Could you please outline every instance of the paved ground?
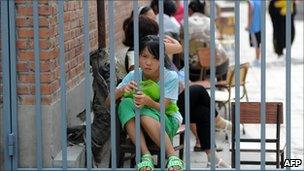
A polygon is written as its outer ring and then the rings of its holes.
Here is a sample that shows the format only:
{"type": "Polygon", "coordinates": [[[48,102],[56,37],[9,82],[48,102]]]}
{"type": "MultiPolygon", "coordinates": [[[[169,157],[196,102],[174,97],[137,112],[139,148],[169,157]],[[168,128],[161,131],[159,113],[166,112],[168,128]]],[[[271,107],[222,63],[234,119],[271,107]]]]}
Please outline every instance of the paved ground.
{"type": "MultiPolygon", "coordinates": [[[[291,140],[292,158],[299,158],[303,159],[303,90],[303,37],[303,20],[296,20],[296,37],[292,46],[291,73],[291,116],[292,122],[291,128],[292,136],[291,140]]],[[[267,13],[266,26],[266,58],[266,101],[280,101],[284,103],[284,116],[285,114],[285,67],[284,56],[279,60],[273,51],[272,38],[272,26],[270,18],[267,13]]],[[[260,79],[261,71],[259,67],[251,67],[247,76],[248,84],[249,101],[260,101],[261,83],[260,79]]],[[[255,53],[254,49],[250,48],[248,42],[248,33],[244,30],[247,19],[245,15],[241,15],[240,35],[241,39],[240,46],[241,44],[240,57],[241,63],[253,61],[255,53]]],[[[191,168],[202,168],[206,167],[207,159],[205,153],[194,152],[192,151],[195,141],[193,137],[191,139],[191,159],[191,168]]],[[[229,151],[229,143],[224,140],[224,134],[220,132],[216,136],[217,145],[224,147],[224,151],[219,153],[224,159],[230,163],[231,155],[229,151]]],[[[258,137],[260,132],[260,127],[255,125],[246,125],[246,136],[251,137],[258,137]]],[[[251,154],[247,153],[241,156],[242,158],[255,159],[259,158],[260,154],[251,154]]],[[[275,130],[275,128],[271,126],[266,126],[266,136],[271,135],[275,130]]],[[[281,132],[282,141],[285,142],[285,131],[286,127],[285,123],[281,126],[282,134],[281,132]]],[[[241,4],[241,14],[247,14],[247,8],[246,4],[241,4]]],[[[241,166],[245,169],[254,168],[258,169],[261,166],[241,166]]],[[[265,159],[274,159],[274,155],[267,155],[265,159]]],[[[234,62],[234,58],[232,53],[231,61],[234,62]]],[[[268,168],[274,168],[273,166],[268,168]]],[[[304,170],[304,167],[300,168],[304,170]]]]}

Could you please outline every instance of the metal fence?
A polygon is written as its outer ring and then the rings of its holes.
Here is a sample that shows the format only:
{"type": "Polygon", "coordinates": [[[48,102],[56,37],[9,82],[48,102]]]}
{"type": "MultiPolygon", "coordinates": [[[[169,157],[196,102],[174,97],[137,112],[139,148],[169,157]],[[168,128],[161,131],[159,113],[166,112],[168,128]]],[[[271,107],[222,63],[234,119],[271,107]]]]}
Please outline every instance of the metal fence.
{"type": "MultiPolygon", "coordinates": [[[[92,168],[91,135],[91,121],[90,96],[85,96],[86,108],[86,164],[86,168],[68,168],[67,153],[67,135],[66,80],[64,49],[64,1],[57,1],[58,7],[58,25],[60,54],[60,69],[61,119],[61,134],[62,168],[44,168],[43,161],[42,114],[41,115],[40,69],[39,26],[38,1],[33,1],[33,19],[34,41],[35,71],[35,100],[36,98],[35,108],[36,148],[36,160],[36,168],[20,168],[18,160],[18,117],[17,96],[16,47],[15,1],[1,1],[1,51],[2,77],[3,91],[2,89],[3,101],[2,107],[3,116],[1,126],[3,133],[2,141],[4,145],[3,154],[4,163],[3,168],[6,170],[98,170],[92,168]]],[[[287,46],[286,55],[286,107],[285,111],[286,117],[286,158],[291,159],[291,53],[291,1],[287,1],[286,30],[286,42],[287,46]]],[[[265,107],[266,81],[265,77],[266,71],[266,46],[265,31],[266,1],[262,1],[262,32],[261,98],[261,169],[265,171],[265,120],[266,116],[265,107]]],[[[110,88],[111,108],[111,129],[114,133],[116,128],[115,122],[116,118],[115,99],[115,42],[114,37],[115,23],[113,21],[115,10],[114,5],[115,1],[108,1],[108,14],[109,28],[110,72],[111,84],[110,88]]],[[[235,1],[235,42],[236,90],[235,98],[236,110],[235,122],[239,124],[240,103],[240,76],[240,1],[235,1]]],[[[88,81],[90,74],[89,69],[89,14],[88,1],[83,1],[84,41],[85,83],[85,94],[88,94],[91,89],[88,81]]],[[[185,74],[185,97],[186,117],[184,118],[186,122],[185,147],[185,170],[191,170],[190,155],[190,116],[189,109],[189,75],[185,74]]],[[[215,25],[211,24],[211,71],[211,109],[215,109],[215,25]]],[[[189,72],[189,55],[188,12],[188,0],[184,0],[184,20],[185,24],[184,39],[184,49],[185,73],[189,72]]],[[[161,66],[160,84],[161,90],[161,101],[164,101],[164,46],[160,42],[161,66]]],[[[236,124],[236,154],[235,162],[236,170],[240,170],[240,126],[236,124]]],[[[211,170],[215,170],[215,125],[212,119],[211,120],[211,147],[212,155],[211,170]]],[[[164,39],[163,18],[163,4],[161,0],[159,3],[159,10],[160,40],[164,39]]],[[[117,170],[116,159],[117,150],[114,144],[111,148],[111,169],[117,170]]],[[[137,59],[139,54],[138,33],[138,27],[134,28],[135,55],[137,59]]],[[[164,103],[161,103],[161,139],[164,139],[165,128],[164,125],[164,103]]],[[[165,170],[165,145],[163,140],[161,143],[161,170],[165,170]]],[[[138,26],[138,1],[133,1],[134,25],[138,26]]],[[[136,163],[140,162],[140,139],[136,138],[136,163]]],[[[139,135],[140,125],[139,112],[137,109],[136,114],[136,135],[139,135]]],[[[215,21],[215,2],[211,0],[211,21],[215,21]]],[[[139,76],[138,71],[139,65],[138,60],[135,60],[136,79],[139,83],[139,76]]],[[[116,143],[116,135],[111,134],[111,145],[116,143]]],[[[215,118],[215,110],[211,110],[211,117],[215,118]]]]}

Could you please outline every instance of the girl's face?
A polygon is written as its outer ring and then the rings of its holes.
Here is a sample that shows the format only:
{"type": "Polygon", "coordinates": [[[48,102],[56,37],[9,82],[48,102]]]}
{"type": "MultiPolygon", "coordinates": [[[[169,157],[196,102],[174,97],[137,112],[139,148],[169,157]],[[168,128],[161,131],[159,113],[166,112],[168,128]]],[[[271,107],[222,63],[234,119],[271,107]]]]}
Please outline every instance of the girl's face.
{"type": "Polygon", "coordinates": [[[159,60],[154,57],[156,56],[154,56],[148,51],[147,46],[142,52],[140,55],[139,60],[139,64],[141,68],[142,69],[144,74],[149,77],[155,77],[159,75],[159,71],[160,65],[159,67],[160,63],[159,60]]]}

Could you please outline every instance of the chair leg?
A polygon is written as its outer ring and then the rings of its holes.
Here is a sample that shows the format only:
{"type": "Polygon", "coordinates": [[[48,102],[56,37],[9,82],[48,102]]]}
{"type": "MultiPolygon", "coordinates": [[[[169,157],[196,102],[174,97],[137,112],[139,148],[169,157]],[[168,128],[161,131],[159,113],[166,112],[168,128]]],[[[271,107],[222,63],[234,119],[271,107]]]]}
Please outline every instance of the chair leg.
{"type": "Polygon", "coordinates": [[[124,159],[125,153],[123,152],[122,151],[118,157],[118,161],[119,159],[117,166],[119,168],[123,168],[124,166],[124,159]]]}
{"type": "Polygon", "coordinates": [[[280,166],[280,151],[278,148],[276,151],[276,168],[279,168],[280,166]]]}
{"type": "MultiPolygon", "coordinates": [[[[119,160],[115,162],[117,162],[117,168],[122,168],[124,164],[124,153],[119,153],[119,156],[117,157],[118,159],[119,160]]],[[[109,168],[113,167],[112,166],[112,158],[111,160],[112,156],[111,158],[112,155],[110,151],[109,164],[109,168]]]]}
{"type": "Polygon", "coordinates": [[[111,168],[112,167],[111,158],[111,153],[110,151],[109,163],[108,167],[111,168]]]}
{"type": "MultiPolygon", "coordinates": [[[[184,133],[181,133],[180,136],[179,145],[184,145],[184,133]]],[[[183,159],[183,152],[184,152],[183,148],[179,150],[179,157],[182,161],[183,159]]]]}
{"type": "Polygon", "coordinates": [[[244,91],[243,89],[244,93],[245,97],[246,97],[246,101],[249,102],[249,100],[246,87],[245,84],[243,87],[244,91]]]}
{"type": "Polygon", "coordinates": [[[156,168],[160,168],[161,162],[161,156],[159,152],[157,155],[157,161],[156,168]]]}
{"type": "Polygon", "coordinates": [[[135,168],[136,161],[135,160],[135,156],[136,155],[132,156],[134,154],[131,154],[130,163],[130,168],[135,168]]]}
{"type": "Polygon", "coordinates": [[[245,127],[244,123],[242,123],[243,127],[242,131],[243,133],[244,136],[246,134],[245,127]]]}
{"type": "Polygon", "coordinates": [[[282,151],[281,156],[281,163],[280,161],[281,168],[284,168],[284,151],[282,151]]]}

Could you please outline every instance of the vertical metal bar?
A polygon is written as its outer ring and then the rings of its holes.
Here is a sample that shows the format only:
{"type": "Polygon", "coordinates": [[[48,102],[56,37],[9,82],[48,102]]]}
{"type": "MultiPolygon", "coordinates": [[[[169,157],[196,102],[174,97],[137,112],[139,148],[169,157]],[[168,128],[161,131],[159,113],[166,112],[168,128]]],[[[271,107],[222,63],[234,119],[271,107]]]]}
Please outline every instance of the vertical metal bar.
{"type": "Polygon", "coordinates": [[[9,1],[9,25],[10,53],[10,67],[11,95],[11,109],[12,117],[11,115],[12,132],[14,136],[14,152],[13,169],[17,169],[18,163],[18,153],[16,152],[18,145],[18,129],[17,125],[18,121],[17,108],[17,89],[16,82],[17,84],[16,75],[16,60],[17,62],[16,53],[16,36],[15,15],[15,1],[9,1]]]}
{"type": "Polygon", "coordinates": [[[85,0],[83,0],[83,10],[84,30],[84,53],[85,73],[85,93],[86,117],[86,150],[87,168],[89,171],[92,167],[92,160],[91,141],[91,117],[90,98],[90,93],[89,68],[89,52],[90,48],[89,31],[89,4],[88,6],[89,1],[85,0]]]}
{"type": "MultiPolygon", "coordinates": [[[[291,158],[291,6],[293,2],[294,1],[287,1],[287,6],[286,25],[286,146],[286,158],[289,159],[291,158]]],[[[290,167],[288,167],[287,170],[290,170],[290,167]]]]}
{"type": "Polygon", "coordinates": [[[160,62],[160,113],[161,129],[161,133],[160,137],[161,143],[160,142],[161,152],[161,170],[164,170],[165,168],[165,124],[165,120],[164,116],[165,112],[164,99],[164,46],[163,42],[164,38],[164,19],[163,21],[164,13],[164,5],[163,1],[159,1],[158,3],[159,9],[159,31],[160,29],[159,36],[160,34],[159,44],[160,58],[159,56],[160,62]]]}
{"type": "Polygon", "coordinates": [[[235,38],[235,76],[234,74],[236,86],[235,89],[235,113],[235,120],[234,120],[236,127],[235,126],[236,135],[235,133],[236,145],[236,151],[235,162],[236,170],[240,170],[240,125],[239,127],[240,121],[240,75],[240,1],[235,1],[235,21],[236,19],[235,29],[236,33],[235,38]]]}
{"type": "MultiPolygon", "coordinates": [[[[3,80],[8,80],[10,79],[9,66],[9,37],[8,20],[9,17],[8,12],[8,1],[1,1],[1,38],[2,64],[2,68],[3,80]]],[[[4,139],[3,143],[4,147],[8,147],[8,136],[11,132],[10,115],[11,114],[10,107],[10,81],[3,81],[3,123],[4,135],[4,139]]],[[[8,150],[8,148],[4,148],[4,170],[12,170],[12,159],[9,155],[8,150]]]]}
{"type": "Polygon", "coordinates": [[[59,42],[59,47],[60,51],[59,53],[60,59],[59,57],[60,69],[60,79],[61,99],[61,138],[62,158],[62,166],[63,170],[67,170],[67,120],[66,115],[67,111],[66,102],[66,83],[65,62],[64,51],[65,53],[64,42],[64,1],[60,0],[57,0],[57,6],[59,14],[57,19],[59,23],[58,22],[59,42]]]}
{"type": "Polygon", "coordinates": [[[40,88],[41,88],[40,81],[40,56],[39,35],[39,25],[38,4],[38,0],[34,0],[33,3],[33,17],[34,37],[34,48],[35,68],[35,108],[36,136],[36,158],[37,170],[41,170],[43,166],[43,160],[42,150],[43,152],[42,145],[42,131],[41,102],[41,95],[40,88]]]}
{"type": "Polygon", "coordinates": [[[184,80],[185,84],[185,101],[185,122],[186,126],[185,135],[185,161],[186,159],[185,168],[186,170],[190,170],[191,169],[190,156],[190,108],[189,95],[190,97],[189,84],[189,40],[188,15],[188,0],[184,0],[184,17],[183,15],[184,21],[184,63],[185,61],[184,68],[185,76],[184,80]]]}
{"type": "Polygon", "coordinates": [[[211,19],[210,26],[211,35],[210,48],[210,59],[211,57],[210,63],[210,67],[211,75],[210,73],[211,85],[211,93],[210,114],[210,124],[211,130],[210,128],[211,139],[210,143],[211,147],[211,170],[215,170],[215,126],[214,122],[215,114],[215,1],[211,1],[210,8],[210,15],[211,19]]]}
{"type": "MultiPolygon", "coordinates": [[[[139,85],[141,78],[140,79],[139,68],[139,26],[139,20],[138,1],[136,0],[134,1],[133,2],[133,11],[134,37],[134,45],[135,71],[135,80],[137,84],[138,85],[139,85]]],[[[136,163],[138,164],[140,161],[141,156],[140,141],[140,136],[141,132],[140,125],[140,109],[136,107],[135,114],[136,140],[136,163]]]]}
{"type": "MultiPolygon", "coordinates": [[[[109,42],[110,62],[110,96],[111,106],[110,110],[111,114],[111,132],[112,130],[115,134],[116,133],[116,118],[115,105],[116,107],[115,100],[115,71],[115,54],[114,48],[115,50],[114,29],[114,22],[112,21],[114,17],[114,1],[108,1],[108,5],[109,27],[109,42]]],[[[117,158],[116,153],[116,135],[114,134],[111,134],[111,158],[112,168],[114,171],[117,167],[117,163],[116,162],[117,158]]]]}
{"type": "Polygon", "coordinates": [[[261,7],[262,11],[261,16],[261,46],[261,72],[261,104],[260,111],[261,135],[261,170],[265,170],[265,142],[266,134],[265,130],[266,112],[265,113],[266,105],[265,101],[266,95],[266,49],[266,32],[265,28],[266,24],[266,1],[261,1],[261,7]]]}

